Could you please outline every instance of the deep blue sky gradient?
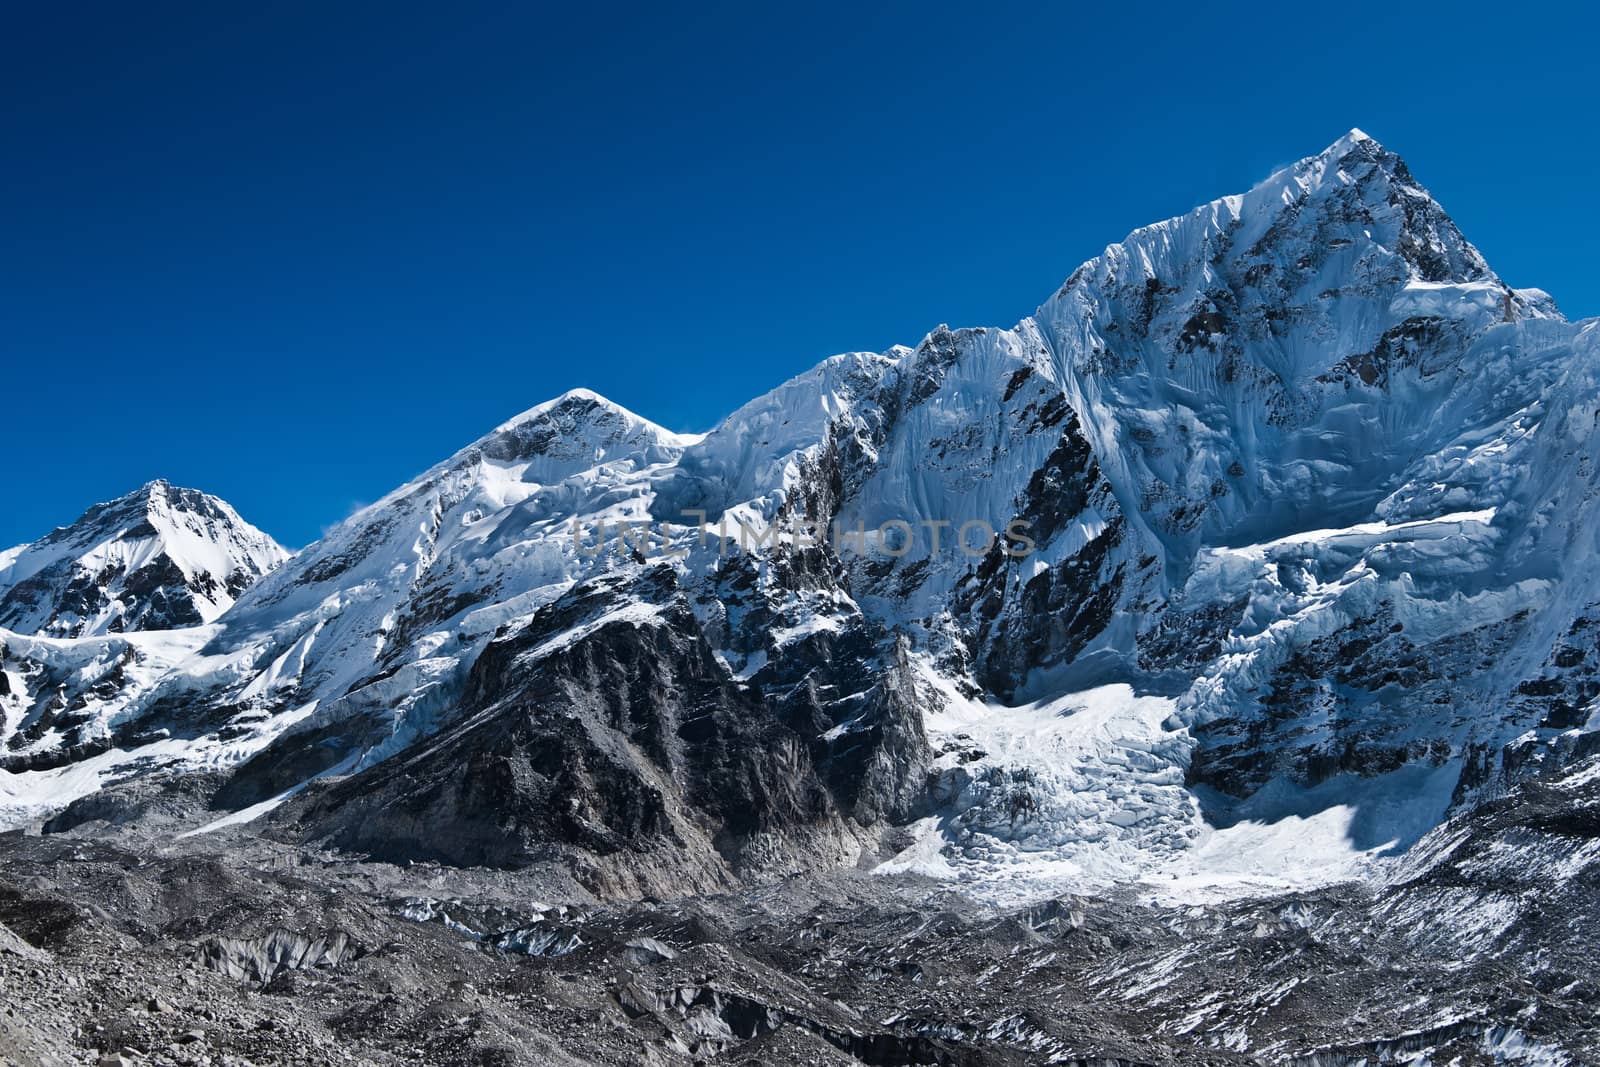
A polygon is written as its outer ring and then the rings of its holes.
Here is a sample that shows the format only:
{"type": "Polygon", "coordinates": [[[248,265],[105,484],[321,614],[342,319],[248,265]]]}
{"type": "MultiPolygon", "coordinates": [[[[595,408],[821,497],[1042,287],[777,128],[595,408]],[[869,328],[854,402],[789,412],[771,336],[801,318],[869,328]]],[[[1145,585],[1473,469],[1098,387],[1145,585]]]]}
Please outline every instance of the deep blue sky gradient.
{"type": "Polygon", "coordinates": [[[1548,288],[1571,317],[1600,313],[1600,223],[1594,207],[1600,93],[1590,60],[1600,18],[1592,5],[1242,4],[871,5],[183,4],[11,4],[0,27],[0,360],[5,486],[0,546],[32,538],[157,475],[219,494],[292,548],[525,407],[578,384],[677,430],[703,430],[740,403],[833,352],[914,343],[934,325],[1011,325],[1085,260],[1131,229],[1250,185],[1358,125],[1402,154],[1510,284],[1548,288]]]}

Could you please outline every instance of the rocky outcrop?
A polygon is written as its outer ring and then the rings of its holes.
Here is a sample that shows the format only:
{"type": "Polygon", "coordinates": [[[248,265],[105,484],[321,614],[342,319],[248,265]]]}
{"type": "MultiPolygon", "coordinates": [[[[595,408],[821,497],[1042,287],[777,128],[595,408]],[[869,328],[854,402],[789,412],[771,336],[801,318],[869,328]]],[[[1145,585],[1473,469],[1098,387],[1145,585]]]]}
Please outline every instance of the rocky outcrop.
{"type": "Polygon", "coordinates": [[[813,746],[755,688],[739,684],[719,662],[669,569],[656,568],[631,584],[603,580],[578,587],[539,613],[522,631],[489,644],[471,670],[458,720],[418,747],[318,793],[294,814],[308,838],[393,861],[429,859],[469,866],[520,867],[564,853],[582,856],[598,881],[642,889],[671,885],[676,877],[709,888],[742,874],[761,875],[850,862],[862,829],[844,814],[862,805],[862,779],[835,769],[836,789],[812,760],[813,746]]]}

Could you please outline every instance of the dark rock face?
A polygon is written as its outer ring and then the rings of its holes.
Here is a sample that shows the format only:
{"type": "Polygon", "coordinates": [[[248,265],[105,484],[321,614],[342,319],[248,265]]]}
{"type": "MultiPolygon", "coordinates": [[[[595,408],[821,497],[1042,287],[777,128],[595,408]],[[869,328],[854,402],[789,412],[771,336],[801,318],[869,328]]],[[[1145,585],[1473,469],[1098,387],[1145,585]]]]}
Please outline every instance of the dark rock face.
{"type": "Polygon", "coordinates": [[[432,859],[463,865],[519,867],[566,847],[605,861],[627,878],[627,855],[650,856],[660,875],[687,869],[702,882],[778,864],[809,865],[797,846],[814,839],[845,836],[839,807],[859,806],[872,778],[836,771],[843,796],[836,796],[812,761],[813,746],[751,688],[736,684],[716,658],[668,571],[647,574],[629,595],[650,591],[650,600],[619,599],[617,587],[604,582],[579,587],[546,609],[520,633],[492,643],[474,665],[456,722],[411,751],[350,778],[310,800],[296,815],[306,835],[389,860],[432,859]]]}
{"type": "Polygon", "coordinates": [[[810,758],[838,805],[864,825],[904,821],[925,806],[921,776],[930,756],[922,725],[922,706],[903,644],[897,644],[886,662],[859,632],[841,635],[816,634],[798,643],[756,676],[754,682],[762,688],[779,718],[802,738],[810,738],[810,758]]]}
{"type": "Polygon", "coordinates": [[[1229,718],[1209,720],[1194,727],[1198,745],[1189,769],[1189,780],[1235,797],[1246,797],[1275,777],[1309,788],[1344,772],[1371,777],[1410,765],[1442,765],[1461,751],[1472,729],[1485,729],[1488,720],[1477,692],[1486,665],[1515,641],[1527,619],[1519,617],[1419,647],[1391,615],[1379,612],[1297,650],[1277,667],[1258,699],[1229,718]],[[1379,699],[1384,691],[1407,694],[1405,701],[1379,699]]]}
{"type": "Polygon", "coordinates": [[[984,557],[957,582],[951,601],[951,614],[961,624],[973,675],[980,686],[1004,700],[1011,700],[1027,684],[1030,673],[1069,663],[1108,628],[1116,611],[1127,606],[1128,594],[1154,576],[1158,560],[1148,556],[1134,567],[1126,557],[1127,525],[1108,481],[1101,472],[1076,417],[1064,408],[1045,406],[1035,432],[1054,432],[1060,422],[1058,443],[1018,496],[1013,521],[1026,542],[1007,536],[996,541],[984,557]],[[1090,515],[1110,518],[1103,529],[1072,550],[1061,550],[1068,529],[1090,515]],[[1040,569],[1035,558],[1054,561],[1040,569]]]}
{"type": "Polygon", "coordinates": [[[11,694],[19,713],[10,724],[12,729],[0,751],[0,770],[12,773],[58,767],[105,751],[111,739],[96,735],[92,729],[98,706],[117,698],[128,682],[128,669],[141,661],[136,649],[118,644],[88,663],[56,662],[31,657],[27,648],[18,648],[0,639],[0,671],[13,671],[20,680],[19,692],[11,694]],[[58,742],[53,746],[39,747],[52,738],[58,742]]]}
{"type": "Polygon", "coordinates": [[[22,624],[39,613],[46,616],[45,630],[59,630],[70,619],[92,619],[109,608],[114,579],[120,579],[120,598],[125,606],[123,613],[108,624],[108,632],[169,629],[199,625],[203,620],[191,596],[195,592],[215,592],[215,584],[205,581],[193,585],[174,561],[164,553],[139,568],[118,576],[114,571],[86,572],[76,560],[65,559],[10,587],[0,599],[0,624],[22,624]]]}
{"type": "Polygon", "coordinates": [[[233,811],[265,801],[332,769],[372,739],[372,724],[363,720],[347,720],[296,732],[285,736],[233,770],[211,799],[212,807],[220,811],[233,811]]]}
{"type": "Polygon", "coordinates": [[[1352,386],[1357,383],[1380,390],[1388,389],[1392,379],[1406,370],[1426,379],[1447,369],[1459,360],[1469,340],[1459,323],[1436,317],[1412,317],[1386,331],[1371,351],[1350,356],[1320,377],[1320,381],[1352,386]]]}

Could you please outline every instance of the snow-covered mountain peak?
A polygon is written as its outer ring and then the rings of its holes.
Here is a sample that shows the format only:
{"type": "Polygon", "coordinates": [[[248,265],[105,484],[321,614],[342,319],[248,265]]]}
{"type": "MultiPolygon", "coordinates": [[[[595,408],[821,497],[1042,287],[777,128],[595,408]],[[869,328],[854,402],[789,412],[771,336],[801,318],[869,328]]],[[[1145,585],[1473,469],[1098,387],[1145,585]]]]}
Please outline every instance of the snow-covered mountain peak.
{"type": "Polygon", "coordinates": [[[1510,289],[1494,272],[1400,157],[1358,130],[1324,150],[1281,169],[1247,192],[1214,200],[1178,217],[1139,229],[1078,269],[1035,316],[1052,349],[1057,372],[1106,464],[1126,511],[1142,514],[1176,558],[1186,558],[1198,539],[1280,536],[1317,514],[1370,515],[1384,485],[1396,485],[1406,459],[1439,444],[1427,435],[1458,423],[1413,416],[1449,403],[1469,419],[1481,393],[1528,399],[1523,370],[1492,358],[1491,332],[1513,324],[1563,320],[1545,293],[1510,289]]]}
{"type": "Polygon", "coordinates": [[[1312,160],[1336,163],[1346,157],[1353,151],[1371,148],[1381,153],[1385,151],[1384,146],[1369,134],[1357,127],[1353,127],[1346,133],[1320,152],[1301,161],[1302,163],[1312,160]]]}
{"type": "Polygon", "coordinates": [[[507,420],[495,429],[490,436],[508,431],[525,424],[543,419],[586,419],[594,421],[615,420],[629,426],[643,426],[651,428],[660,435],[670,437],[670,432],[592,390],[580,387],[567,390],[559,395],[539,403],[507,420]]]}
{"type": "Polygon", "coordinates": [[[497,461],[511,463],[526,461],[532,464],[531,473],[541,482],[555,481],[592,466],[631,458],[639,467],[669,460],[699,437],[674,433],[585,388],[571,390],[513,417],[458,455],[479,452],[497,461]]]}
{"type": "MultiPolygon", "coordinates": [[[[1402,158],[1360,130],[1353,130],[1322,151],[1280,169],[1245,193],[1221,197],[1182,215],[1137,229],[1079,268],[1039,314],[1048,320],[1052,307],[1084,285],[1138,281],[1148,283],[1151,300],[1181,284],[1204,293],[1208,288],[1255,289],[1280,303],[1287,298],[1301,304],[1336,297],[1356,287],[1394,289],[1410,284],[1477,284],[1502,293],[1507,289],[1402,158]],[[1183,265],[1185,278],[1172,277],[1175,263],[1183,265]]],[[[1554,315],[1549,301],[1528,301],[1514,295],[1518,310],[1525,314],[1554,315]]]]}
{"type": "Polygon", "coordinates": [[[569,521],[583,516],[640,517],[652,475],[676,461],[699,437],[673,433],[586,389],[574,389],[521,413],[342,522],[259,585],[227,616],[215,645],[232,657],[220,675],[202,662],[191,686],[225,686],[239,699],[269,709],[318,707],[318,716],[337,716],[376,700],[431,709],[429,691],[459,683],[457,667],[469,664],[499,625],[538,608],[590,563],[577,555],[569,521]]]}
{"type": "Polygon", "coordinates": [[[95,505],[69,526],[58,528],[41,540],[0,553],[0,626],[22,633],[67,637],[197,625],[218,618],[251,583],[289,556],[271,537],[244,521],[230,505],[215,496],[157,479],[113,500],[95,505]]]}

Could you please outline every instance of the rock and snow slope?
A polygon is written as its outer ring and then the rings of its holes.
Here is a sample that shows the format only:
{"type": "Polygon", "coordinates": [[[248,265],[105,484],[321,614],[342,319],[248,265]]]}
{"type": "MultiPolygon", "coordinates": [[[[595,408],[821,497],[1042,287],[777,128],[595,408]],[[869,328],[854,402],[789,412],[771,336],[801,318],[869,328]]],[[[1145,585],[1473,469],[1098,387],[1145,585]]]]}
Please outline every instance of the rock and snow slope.
{"type": "Polygon", "coordinates": [[[1251,190],[1136,232],[1081,267],[1035,314],[1010,329],[934,330],[917,347],[837,356],[748,404],[703,437],[676,436],[583,390],[540,404],[358,514],[252,587],[156,680],[106,691],[69,751],[0,778],[0,820],[23,822],[124,774],[230,767],[217,808],[267,807],[321,774],[340,783],[298,796],[280,815],[297,833],[378,854],[517,866],[559,849],[586,858],[596,886],[643,891],[632,855],[692,886],[721,885],[730,875],[852,862],[885,823],[915,822],[922,836],[890,868],[1084,881],[1167,875],[1222,886],[1341,876],[1408,845],[1445,815],[1558,762],[1597,723],[1600,517],[1595,514],[1600,335],[1592,323],[1567,323],[1542,292],[1507,288],[1395,154],[1356,131],[1251,190]],[[977,521],[993,531],[1024,523],[1028,550],[1004,538],[965,552],[959,529],[977,521]],[[818,543],[799,520],[863,534],[818,543]],[[1322,834],[1308,846],[1285,827],[1322,834]]]}
{"type": "MultiPolygon", "coordinates": [[[[68,764],[100,753],[108,747],[105,725],[204,643],[213,632],[209,624],[221,616],[245,589],[289,556],[285,550],[216,497],[157,480],[115,500],[92,507],[76,521],[36,542],[0,552],[0,767],[11,769],[68,764]]],[[[68,793],[91,787],[99,778],[81,768],[73,772],[84,783],[68,793]]]]}

